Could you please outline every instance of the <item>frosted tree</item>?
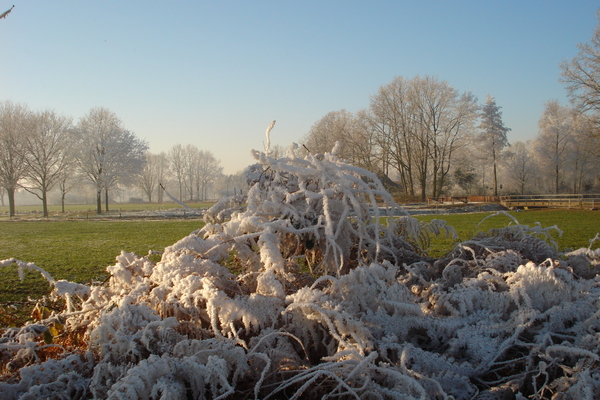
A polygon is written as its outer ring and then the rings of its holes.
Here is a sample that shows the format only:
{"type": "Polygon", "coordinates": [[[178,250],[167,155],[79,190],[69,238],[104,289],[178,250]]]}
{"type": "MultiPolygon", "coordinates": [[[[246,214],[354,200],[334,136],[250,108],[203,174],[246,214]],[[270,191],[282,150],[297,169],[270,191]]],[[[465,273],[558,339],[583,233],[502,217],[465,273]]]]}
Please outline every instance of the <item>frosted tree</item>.
{"type": "MultiPolygon", "coordinates": [[[[562,62],[560,66],[562,71],[562,81],[565,85],[572,100],[579,108],[582,112],[591,112],[595,117],[598,123],[598,118],[600,111],[600,22],[596,27],[592,38],[589,43],[582,43],[578,45],[580,51],[572,60],[562,62]]],[[[596,14],[600,21],[600,9],[596,14]]]]}
{"type": "Polygon", "coordinates": [[[146,143],[138,138],[135,134],[123,128],[122,122],[113,112],[106,108],[92,108],[89,113],[81,118],[74,132],[74,136],[76,149],[75,158],[79,171],[92,182],[96,190],[97,199],[97,213],[102,214],[102,190],[105,194],[106,208],[108,211],[108,189],[118,182],[129,182],[143,167],[145,160],[145,153],[148,147],[146,143]]]}
{"type": "Polygon", "coordinates": [[[159,203],[162,202],[164,190],[157,190],[161,184],[165,185],[169,168],[169,162],[165,151],[158,154],[148,153],[146,155],[146,161],[142,170],[136,180],[136,186],[142,190],[148,199],[149,203],[153,201],[153,195],[156,191],[156,199],[159,203]]]}
{"type": "MultiPolygon", "coordinates": [[[[223,174],[218,177],[214,185],[217,192],[220,196],[227,196],[238,195],[247,192],[248,188],[248,183],[242,171],[235,174],[223,174]]],[[[277,150],[277,144],[274,149],[277,150]]]]}
{"type": "Polygon", "coordinates": [[[354,126],[353,133],[350,137],[350,141],[348,144],[351,148],[349,161],[355,165],[366,169],[373,172],[381,172],[381,148],[377,145],[376,133],[371,120],[371,116],[368,109],[363,109],[355,113],[354,126]]]}
{"type": "Polygon", "coordinates": [[[415,77],[412,82],[413,90],[412,101],[416,107],[416,112],[413,116],[419,121],[417,140],[417,175],[421,191],[421,199],[424,201],[428,192],[434,197],[439,197],[447,183],[448,175],[456,152],[465,145],[468,135],[471,131],[472,124],[476,117],[477,105],[477,99],[470,93],[460,93],[445,81],[440,81],[435,78],[427,76],[423,78],[415,77]],[[431,192],[427,191],[431,186],[431,192]]]}
{"type": "Polygon", "coordinates": [[[48,192],[58,184],[65,170],[71,164],[71,138],[70,134],[72,118],[58,114],[53,111],[43,111],[34,116],[31,129],[25,139],[25,149],[26,153],[25,162],[27,166],[26,176],[27,184],[22,186],[27,190],[35,195],[42,201],[43,216],[48,218],[48,192]]]}
{"type": "Polygon", "coordinates": [[[478,165],[474,162],[477,158],[473,156],[479,149],[475,144],[470,143],[466,149],[466,151],[460,152],[461,154],[457,155],[453,170],[452,176],[455,188],[459,193],[469,195],[474,193],[479,190],[479,182],[478,165]]]}
{"type": "Polygon", "coordinates": [[[381,151],[380,164],[383,174],[389,174],[392,167],[400,178],[405,195],[415,196],[416,191],[416,170],[418,155],[423,154],[420,149],[419,143],[425,143],[425,141],[419,141],[417,120],[413,117],[415,113],[412,101],[412,94],[411,81],[402,77],[396,77],[389,83],[380,87],[377,93],[372,97],[368,115],[371,127],[375,133],[375,138],[381,151]]]}
{"type": "MultiPolygon", "coordinates": [[[[167,154],[164,152],[162,152],[157,155],[156,161],[157,165],[156,172],[159,184],[167,181],[169,173],[169,165],[170,165],[167,154]]],[[[158,190],[157,195],[157,202],[162,203],[163,202],[164,190],[158,190]]]]}
{"type": "Polygon", "coordinates": [[[197,174],[197,168],[198,162],[200,155],[200,151],[195,145],[187,144],[183,149],[182,155],[183,157],[183,170],[184,172],[183,181],[188,197],[189,201],[194,201],[194,189],[196,188],[197,174]]]}
{"type": "Polygon", "coordinates": [[[201,150],[198,155],[196,173],[197,197],[199,200],[204,201],[208,199],[209,189],[222,174],[223,168],[220,164],[220,161],[209,151],[205,150],[201,150]]]}
{"type": "Polygon", "coordinates": [[[169,151],[167,156],[169,161],[169,165],[171,173],[177,181],[179,194],[179,199],[183,199],[184,191],[184,181],[185,177],[184,164],[184,147],[180,144],[175,144],[169,151]]]}
{"type": "Polygon", "coordinates": [[[529,188],[534,176],[536,165],[531,153],[532,146],[531,142],[524,143],[524,142],[519,141],[512,144],[510,151],[507,152],[505,162],[507,178],[512,182],[518,193],[525,194],[528,187],[529,188]]]}
{"type": "Polygon", "coordinates": [[[10,216],[15,216],[15,192],[19,186],[19,182],[24,178],[27,170],[26,155],[26,138],[31,128],[32,122],[32,117],[31,113],[26,105],[14,103],[10,101],[0,102],[0,185],[6,189],[9,205],[9,212],[10,216]]]}
{"type": "Polygon", "coordinates": [[[483,150],[487,154],[487,158],[492,163],[493,171],[493,180],[494,196],[498,196],[498,161],[501,153],[505,147],[509,145],[507,133],[511,130],[503,125],[502,114],[494,98],[488,94],[485,103],[482,107],[481,112],[481,121],[479,128],[481,131],[480,138],[483,150]]]}
{"type": "Polygon", "coordinates": [[[449,183],[449,174],[453,166],[457,153],[466,147],[472,136],[475,121],[478,109],[477,99],[472,93],[468,92],[460,94],[454,91],[455,97],[449,101],[448,109],[444,110],[437,121],[437,115],[430,126],[439,126],[439,132],[432,136],[433,147],[432,166],[433,173],[432,180],[432,191],[434,197],[441,196],[449,183]]]}
{"type": "Polygon", "coordinates": [[[377,133],[378,143],[381,150],[381,162],[385,173],[387,167],[394,168],[399,175],[406,193],[414,196],[420,188],[420,196],[423,201],[429,193],[437,198],[449,183],[449,174],[457,151],[465,145],[476,117],[477,105],[476,98],[470,93],[460,93],[445,81],[430,76],[422,77],[418,76],[410,80],[398,76],[390,83],[381,87],[378,92],[371,100],[371,110],[373,126],[377,133]]]}
{"type": "Polygon", "coordinates": [[[309,132],[303,140],[304,145],[314,154],[324,153],[330,150],[335,145],[336,141],[340,141],[341,143],[345,144],[352,128],[353,114],[345,110],[331,111],[314,123],[309,132]]]}
{"type": "Polygon", "coordinates": [[[564,61],[560,64],[561,72],[561,80],[567,89],[569,97],[576,108],[578,113],[584,114],[595,127],[592,131],[591,147],[587,147],[586,150],[592,150],[596,157],[600,157],[600,136],[598,128],[600,124],[600,9],[597,14],[599,23],[596,27],[590,42],[582,43],[578,44],[579,53],[569,61],[564,61]]]}
{"type": "Polygon", "coordinates": [[[109,212],[109,190],[119,185],[130,186],[134,183],[136,178],[143,167],[146,160],[145,155],[148,149],[148,144],[144,141],[140,139],[131,131],[124,129],[115,139],[122,148],[121,154],[116,156],[107,166],[105,175],[106,177],[104,190],[105,200],[105,210],[109,212]]]}
{"type": "Polygon", "coordinates": [[[565,167],[568,161],[569,149],[573,141],[572,130],[572,110],[568,107],[560,105],[557,100],[551,100],[546,102],[544,110],[539,122],[540,133],[536,140],[535,150],[541,155],[540,160],[544,163],[547,170],[551,171],[552,187],[554,193],[559,193],[561,186],[564,182],[565,167]]]}
{"type": "Polygon", "coordinates": [[[573,193],[581,193],[591,188],[595,179],[599,177],[598,169],[600,166],[600,137],[597,133],[594,122],[583,113],[572,113],[572,131],[573,139],[570,154],[568,155],[569,165],[568,169],[573,193]]]}
{"type": "Polygon", "coordinates": [[[142,190],[147,197],[149,202],[152,202],[152,196],[161,181],[159,175],[159,171],[158,171],[160,164],[159,156],[155,154],[147,153],[146,156],[146,161],[143,168],[140,173],[136,181],[136,185],[142,190]]]}
{"type": "Polygon", "coordinates": [[[82,180],[81,176],[77,174],[76,166],[73,159],[71,158],[72,162],[68,163],[66,167],[62,169],[60,173],[57,181],[57,185],[61,198],[61,212],[64,213],[65,209],[66,196],[73,188],[77,187],[81,184],[82,180]]]}
{"type": "Polygon", "coordinates": [[[341,143],[340,158],[356,166],[367,169],[373,172],[380,170],[376,159],[379,151],[375,142],[374,130],[367,112],[362,110],[355,114],[344,110],[329,112],[313,125],[308,133],[302,140],[307,150],[314,154],[321,154],[331,150],[337,141],[341,143]]]}

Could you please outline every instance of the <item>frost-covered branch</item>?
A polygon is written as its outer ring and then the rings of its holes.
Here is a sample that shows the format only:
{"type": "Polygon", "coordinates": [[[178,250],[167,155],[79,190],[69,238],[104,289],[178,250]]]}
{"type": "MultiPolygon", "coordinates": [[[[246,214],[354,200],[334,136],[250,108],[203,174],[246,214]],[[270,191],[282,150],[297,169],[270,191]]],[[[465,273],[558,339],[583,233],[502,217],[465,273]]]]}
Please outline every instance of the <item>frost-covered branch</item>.
{"type": "Polygon", "coordinates": [[[0,398],[12,400],[29,398],[130,399],[189,398],[199,399],[260,398],[454,399],[493,398],[593,398],[600,390],[598,363],[600,356],[600,284],[600,255],[591,247],[564,254],[557,252],[551,234],[556,227],[522,226],[510,216],[511,226],[479,234],[455,247],[446,257],[434,260],[425,254],[431,236],[456,233],[441,220],[424,224],[404,214],[372,173],[349,165],[337,157],[339,146],[330,153],[298,158],[292,145],[287,157],[275,159],[266,152],[252,152],[258,163],[248,168],[245,176],[252,186],[246,197],[225,198],[206,214],[208,224],[165,249],[159,262],[123,251],[107,269],[111,278],[102,284],[85,285],[56,280],[39,267],[13,259],[0,261],[0,265],[40,271],[54,287],[53,298],[66,299],[65,309],[42,315],[34,324],[4,329],[0,338],[0,398]]]}

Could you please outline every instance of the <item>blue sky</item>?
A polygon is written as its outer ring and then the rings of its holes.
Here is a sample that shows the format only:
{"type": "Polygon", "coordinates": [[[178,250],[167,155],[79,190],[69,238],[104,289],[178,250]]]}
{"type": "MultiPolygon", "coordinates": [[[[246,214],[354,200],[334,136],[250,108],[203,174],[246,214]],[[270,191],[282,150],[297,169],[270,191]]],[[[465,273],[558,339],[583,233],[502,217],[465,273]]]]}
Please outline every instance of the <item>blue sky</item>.
{"type": "Polygon", "coordinates": [[[0,21],[0,99],[28,104],[34,110],[53,109],[77,120],[97,105],[109,108],[121,118],[125,127],[149,142],[151,152],[166,151],[175,144],[193,144],[212,153],[221,160],[226,173],[233,173],[254,162],[248,151],[263,148],[265,129],[274,118],[278,122],[272,132],[272,143],[285,146],[300,141],[314,123],[330,111],[345,109],[352,112],[368,107],[370,96],[397,76],[433,75],[462,91],[472,91],[482,104],[488,92],[502,109],[510,141],[531,139],[538,133],[537,123],[546,101],[554,98],[567,103],[563,85],[559,81],[559,63],[577,54],[577,44],[590,40],[597,22],[598,1],[324,1],[66,1],[0,0],[0,13],[15,5],[10,15],[0,21]]]}

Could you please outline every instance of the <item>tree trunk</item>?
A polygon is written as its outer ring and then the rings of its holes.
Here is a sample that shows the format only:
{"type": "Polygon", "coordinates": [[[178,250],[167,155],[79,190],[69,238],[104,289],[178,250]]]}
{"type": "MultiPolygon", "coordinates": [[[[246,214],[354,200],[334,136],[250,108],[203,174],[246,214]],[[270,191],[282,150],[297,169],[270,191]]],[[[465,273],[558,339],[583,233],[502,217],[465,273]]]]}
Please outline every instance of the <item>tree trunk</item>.
{"type": "Polygon", "coordinates": [[[48,218],[48,213],[47,198],[47,194],[46,190],[43,190],[42,193],[42,200],[43,216],[44,218],[48,218]]]}
{"type": "Polygon", "coordinates": [[[61,196],[61,211],[64,215],[65,211],[65,198],[66,194],[63,192],[61,196]]]}
{"type": "Polygon", "coordinates": [[[555,147],[554,145],[555,150],[554,152],[556,157],[555,164],[555,194],[559,194],[559,174],[560,166],[559,161],[560,153],[559,149],[560,143],[558,135],[557,134],[556,140],[555,147]]]}
{"type": "Polygon", "coordinates": [[[498,190],[497,173],[497,166],[495,162],[494,163],[493,167],[494,181],[494,196],[498,196],[498,190]]]}
{"type": "Polygon", "coordinates": [[[558,194],[559,192],[559,172],[558,163],[555,169],[555,194],[558,194]]]}
{"type": "Polygon", "coordinates": [[[482,194],[485,195],[487,194],[485,179],[485,166],[486,165],[482,164],[482,171],[481,186],[482,194]]]}
{"type": "Polygon", "coordinates": [[[105,192],[105,211],[108,212],[109,210],[109,199],[108,190],[106,187],[105,192]]]}
{"type": "Polygon", "coordinates": [[[102,212],[102,193],[101,189],[97,189],[97,214],[101,214],[102,212]]]}
{"type": "Polygon", "coordinates": [[[427,181],[427,177],[425,173],[422,177],[421,175],[420,183],[421,189],[421,201],[424,202],[426,201],[427,181]]]}
{"type": "Polygon", "coordinates": [[[492,152],[493,160],[493,166],[494,186],[494,196],[498,196],[498,189],[497,174],[497,170],[496,153],[494,148],[492,152]]]}
{"type": "Polygon", "coordinates": [[[8,196],[9,204],[9,216],[14,218],[15,214],[15,189],[16,188],[12,187],[10,188],[6,188],[8,196]]]}
{"type": "Polygon", "coordinates": [[[431,183],[432,185],[432,197],[436,198],[439,197],[438,180],[438,176],[437,168],[438,168],[434,162],[434,167],[433,167],[431,183]]]}

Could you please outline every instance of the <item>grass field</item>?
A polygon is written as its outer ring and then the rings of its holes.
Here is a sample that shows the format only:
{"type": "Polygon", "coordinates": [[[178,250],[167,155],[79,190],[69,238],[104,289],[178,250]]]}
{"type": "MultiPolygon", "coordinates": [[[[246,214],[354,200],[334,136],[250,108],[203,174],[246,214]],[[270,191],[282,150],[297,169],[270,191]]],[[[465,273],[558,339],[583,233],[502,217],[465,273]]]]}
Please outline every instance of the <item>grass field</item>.
{"type": "MultiPolygon", "coordinates": [[[[559,246],[560,252],[589,246],[589,240],[594,238],[596,233],[600,233],[600,212],[584,210],[530,210],[518,212],[512,211],[508,214],[517,219],[520,224],[532,226],[539,222],[543,228],[556,225],[563,233],[561,237],[557,231],[553,231],[553,235],[559,246]]],[[[426,215],[416,216],[419,220],[428,221],[435,219],[445,220],[447,224],[455,228],[459,236],[459,241],[464,241],[470,239],[479,231],[485,232],[493,228],[499,228],[515,222],[505,215],[494,216],[488,219],[478,226],[483,219],[494,213],[471,213],[469,214],[426,215]]],[[[436,257],[443,256],[452,248],[453,243],[450,239],[439,238],[432,241],[431,255],[436,257]]]]}
{"type": "MultiPolygon", "coordinates": [[[[61,205],[48,205],[49,219],[79,218],[83,218],[97,216],[96,212],[95,205],[85,204],[65,205],[65,213],[61,213],[61,205]]],[[[114,204],[109,204],[109,213],[117,213],[120,211],[125,211],[166,210],[176,208],[181,208],[180,204],[172,203],[116,203],[114,204]]],[[[26,205],[16,206],[16,218],[20,218],[33,215],[40,217],[42,212],[42,206],[41,205],[26,205]]],[[[214,204],[214,202],[205,202],[203,203],[186,203],[189,207],[199,209],[208,208],[214,204]]],[[[10,208],[7,206],[0,206],[0,221],[4,219],[9,219],[8,213],[10,208]]]]}
{"type": "MultiPolygon", "coordinates": [[[[93,279],[102,281],[105,277],[105,267],[115,262],[115,257],[123,250],[145,256],[149,250],[160,251],[202,226],[203,222],[198,220],[124,221],[120,220],[108,221],[78,219],[72,220],[58,220],[14,221],[6,220],[0,221],[0,260],[14,258],[33,263],[49,272],[55,278],[84,283],[93,279]]],[[[564,232],[562,237],[555,236],[561,250],[587,247],[590,241],[600,230],[600,212],[569,210],[510,212],[521,224],[530,225],[540,222],[543,227],[556,225],[564,232]]],[[[26,272],[24,281],[19,281],[16,266],[0,267],[0,304],[10,302],[24,302],[28,296],[36,298],[49,293],[48,283],[36,272],[26,272]]],[[[477,225],[490,213],[426,215],[416,217],[423,221],[443,219],[458,232],[461,241],[467,240],[480,230],[502,227],[514,222],[506,216],[495,216],[476,229],[477,225]]],[[[453,248],[455,242],[443,238],[433,240],[429,254],[434,257],[443,256],[453,248]]]]}
{"type": "MultiPolygon", "coordinates": [[[[79,282],[88,282],[92,279],[104,279],[106,266],[114,263],[121,250],[142,255],[148,254],[149,250],[161,251],[203,225],[202,220],[121,221],[93,221],[78,220],[74,221],[0,221],[0,259],[14,258],[33,263],[49,272],[56,279],[63,279],[79,282]]],[[[49,293],[48,283],[36,272],[27,272],[25,281],[19,281],[16,266],[11,267],[0,267],[0,303],[11,301],[24,301],[28,296],[37,297],[49,293]]]]}

